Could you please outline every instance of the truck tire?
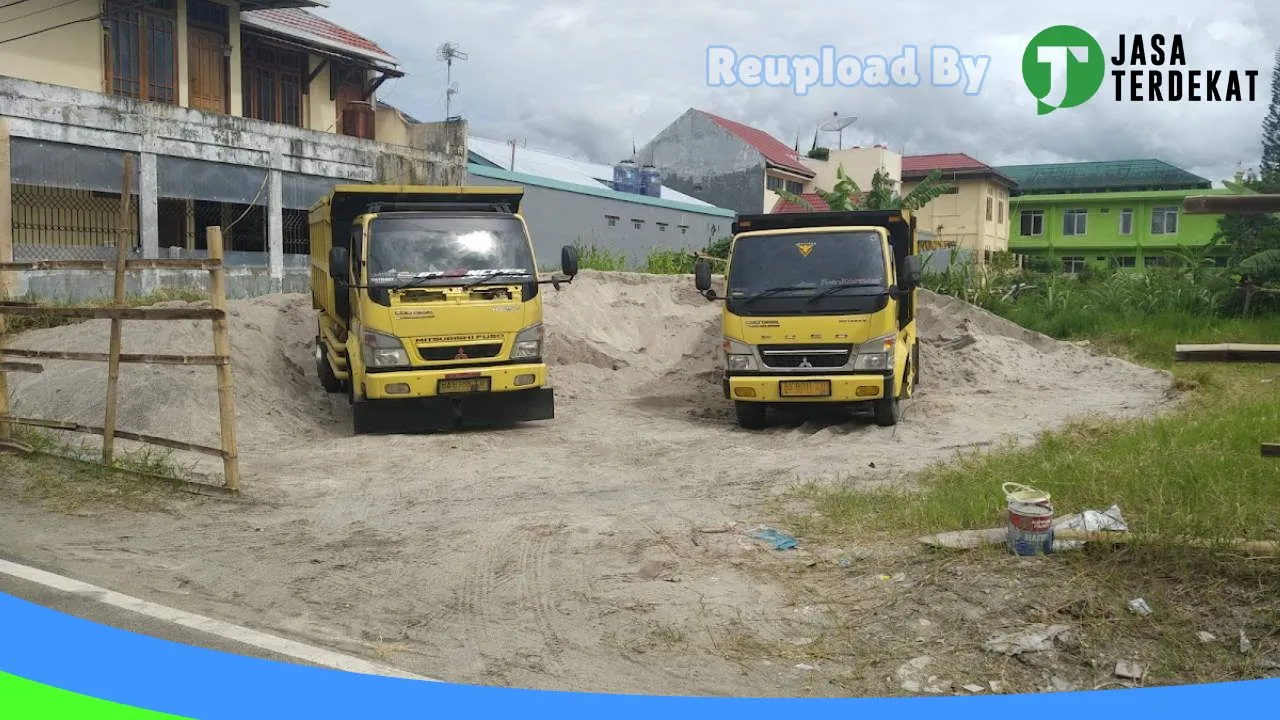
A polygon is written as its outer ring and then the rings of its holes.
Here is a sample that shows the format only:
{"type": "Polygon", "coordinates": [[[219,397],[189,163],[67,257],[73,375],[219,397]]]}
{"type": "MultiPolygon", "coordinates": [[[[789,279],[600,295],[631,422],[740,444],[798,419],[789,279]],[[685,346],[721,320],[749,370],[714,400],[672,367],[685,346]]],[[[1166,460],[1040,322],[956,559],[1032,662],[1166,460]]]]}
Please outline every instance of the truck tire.
{"type": "Polygon", "coordinates": [[[878,426],[885,427],[891,427],[897,425],[901,417],[900,401],[896,396],[875,401],[874,408],[874,419],[878,426]]]}
{"type": "Polygon", "coordinates": [[[315,354],[318,375],[322,386],[328,393],[335,394],[341,392],[344,388],[344,383],[335,376],[328,360],[326,351],[321,340],[317,339],[315,354]]]}
{"type": "Polygon", "coordinates": [[[762,403],[735,401],[735,411],[738,425],[744,429],[755,430],[765,429],[767,422],[767,406],[762,403]]]}

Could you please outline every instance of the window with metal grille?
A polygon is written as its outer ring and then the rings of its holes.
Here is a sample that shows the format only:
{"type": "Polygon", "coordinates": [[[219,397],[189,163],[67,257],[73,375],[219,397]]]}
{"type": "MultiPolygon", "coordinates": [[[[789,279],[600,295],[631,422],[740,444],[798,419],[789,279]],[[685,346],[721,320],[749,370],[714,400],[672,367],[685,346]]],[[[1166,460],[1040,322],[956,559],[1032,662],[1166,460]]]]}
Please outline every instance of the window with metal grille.
{"type": "Polygon", "coordinates": [[[785,184],[785,188],[788,193],[798,195],[802,193],[804,188],[802,183],[794,181],[787,181],[785,184]]]}
{"type": "Polygon", "coordinates": [[[1088,214],[1087,210],[1081,209],[1073,209],[1064,211],[1063,216],[1063,236],[1076,236],[1085,235],[1087,230],[1087,218],[1088,214]]]}
{"type": "Polygon", "coordinates": [[[768,175],[766,178],[766,188],[772,191],[776,191],[784,188],[785,184],[784,179],[773,175],[768,175]]]}
{"type": "Polygon", "coordinates": [[[1152,210],[1151,231],[1152,234],[1176,234],[1178,229],[1178,209],[1175,207],[1159,207],[1152,210]]]}
{"type": "Polygon", "coordinates": [[[243,54],[243,81],[244,115],[251,118],[301,127],[302,123],[302,89],[306,58],[304,54],[274,47],[262,42],[245,38],[243,54]]]}
{"type": "Polygon", "coordinates": [[[1043,235],[1044,227],[1044,210],[1023,210],[1020,214],[1020,234],[1023,236],[1039,236],[1043,235]]]}
{"type": "Polygon", "coordinates": [[[1121,235],[1128,235],[1132,234],[1133,222],[1133,210],[1129,208],[1125,208],[1121,210],[1120,219],[1120,226],[1119,231],[1121,235]]]}
{"type": "Polygon", "coordinates": [[[1078,274],[1084,271],[1085,267],[1085,258],[1080,256],[1069,256],[1061,258],[1063,272],[1071,274],[1078,274]]]}
{"type": "Polygon", "coordinates": [[[107,90],[112,94],[148,101],[176,104],[178,99],[177,83],[176,0],[145,0],[141,1],[107,0],[103,20],[106,31],[105,64],[107,90]]]}

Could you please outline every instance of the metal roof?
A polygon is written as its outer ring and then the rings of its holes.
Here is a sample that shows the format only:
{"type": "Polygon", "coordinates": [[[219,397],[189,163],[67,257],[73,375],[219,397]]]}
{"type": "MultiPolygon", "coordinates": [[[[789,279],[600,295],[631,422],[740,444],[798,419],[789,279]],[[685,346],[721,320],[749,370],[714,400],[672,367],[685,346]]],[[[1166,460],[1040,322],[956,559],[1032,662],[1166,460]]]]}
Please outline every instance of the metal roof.
{"type": "Polygon", "coordinates": [[[716,207],[700,201],[690,202],[619,192],[600,184],[588,185],[575,182],[552,179],[544,176],[510,171],[504,169],[473,163],[468,165],[468,173],[481,177],[532,186],[553,189],[619,201],[665,208],[683,212],[732,218],[736,216],[735,211],[716,207]]]}
{"type": "Polygon", "coordinates": [[[345,55],[358,57],[386,65],[395,66],[399,64],[397,59],[372,41],[304,9],[298,8],[277,8],[241,12],[241,24],[254,29],[280,35],[307,44],[329,49],[345,55]]]}
{"type": "Polygon", "coordinates": [[[1134,159],[1110,161],[1016,165],[995,168],[1017,182],[1017,194],[1073,193],[1208,189],[1212,187],[1211,181],[1157,159],[1134,159]]]}
{"type": "MultiPolygon", "coordinates": [[[[517,146],[515,150],[515,164],[512,168],[512,148],[507,142],[469,135],[467,141],[468,152],[501,170],[539,177],[588,188],[608,190],[612,193],[613,166],[578,160],[539,150],[517,146]]],[[[715,206],[670,188],[663,186],[660,191],[662,200],[711,208],[715,206]]],[[[628,193],[617,193],[624,197],[633,197],[628,193]]]]}

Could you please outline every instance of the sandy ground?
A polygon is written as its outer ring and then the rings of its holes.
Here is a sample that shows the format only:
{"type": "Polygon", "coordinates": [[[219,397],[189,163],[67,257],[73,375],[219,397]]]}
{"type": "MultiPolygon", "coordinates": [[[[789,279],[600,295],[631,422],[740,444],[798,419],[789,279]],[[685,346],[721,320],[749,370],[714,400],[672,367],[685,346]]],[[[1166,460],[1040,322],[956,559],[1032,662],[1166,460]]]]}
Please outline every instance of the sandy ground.
{"type": "MultiPolygon", "coordinates": [[[[769,498],[801,481],[909,482],[908,474],[965,449],[1031,437],[1074,418],[1147,415],[1172,402],[1168,376],[1038,335],[959,302],[925,293],[920,321],[923,346],[921,386],[897,428],[879,428],[864,418],[786,421],[758,434],[737,429],[718,385],[719,306],[696,295],[690,278],[585,272],[569,287],[545,296],[557,419],[507,430],[431,436],[350,437],[347,400],[320,391],[310,357],[315,315],[307,296],[277,296],[234,303],[232,332],[245,499],[170,497],[163,513],[99,505],[57,515],[25,501],[0,503],[0,539],[7,553],[123,592],[322,643],[450,681],[573,690],[722,695],[866,694],[910,688],[876,663],[922,656],[919,647],[896,648],[890,638],[861,658],[777,650],[810,647],[840,612],[880,612],[911,579],[880,580],[887,555],[842,549],[843,575],[822,585],[852,598],[843,606],[815,602],[791,575],[822,560],[818,555],[777,553],[743,532],[766,522],[769,498]]],[[[121,427],[217,445],[218,429],[212,369],[126,366],[121,379],[121,427]]],[[[11,378],[16,414],[100,423],[104,367],[50,362],[44,374],[11,378]]],[[[211,344],[206,323],[125,323],[126,352],[204,352],[211,344]]],[[[109,326],[96,322],[24,334],[13,346],[101,352],[109,326]]],[[[924,632],[906,609],[894,621],[907,646],[924,632]]],[[[949,602],[945,615],[973,620],[982,605],[949,602]]]]}

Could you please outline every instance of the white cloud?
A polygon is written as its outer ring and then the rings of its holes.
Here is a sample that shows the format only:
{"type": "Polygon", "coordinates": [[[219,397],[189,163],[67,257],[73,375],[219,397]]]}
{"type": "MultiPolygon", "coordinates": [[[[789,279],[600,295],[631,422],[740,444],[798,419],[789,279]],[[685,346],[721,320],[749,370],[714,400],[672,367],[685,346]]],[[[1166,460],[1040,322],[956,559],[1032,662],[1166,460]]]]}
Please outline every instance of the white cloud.
{"type": "Polygon", "coordinates": [[[992,163],[1159,157],[1216,180],[1229,177],[1238,165],[1256,166],[1261,122],[1268,104],[1274,47],[1266,38],[1280,36],[1280,2],[1173,0],[1148,4],[1093,0],[1050,12],[1045,5],[1005,0],[964,5],[942,0],[901,0],[876,11],[859,2],[781,6],[774,0],[670,0],[545,0],[537,4],[504,0],[337,0],[321,14],[374,40],[401,59],[408,76],[384,87],[381,97],[423,120],[444,117],[445,71],[434,51],[445,40],[458,43],[470,58],[453,66],[453,79],[460,88],[452,110],[466,116],[477,134],[514,138],[600,162],[615,161],[649,139],[689,107],[699,107],[766,130],[790,145],[799,133],[802,148],[812,141],[814,128],[834,110],[860,118],[845,134],[845,145],[881,143],[912,153],[962,151],[992,163]],[[1076,24],[1097,36],[1108,56],[1114,52],[1117,33],[1184,33],[1189,69],[1259,69],[1258,103],[1187,103],[1176,105],[1115,103],[1112,77],[1089,104],[1039,117],[1021,79],[1021,55],[1030,37],[1047,25],[1076,24]],[[741,54],[814,54],[826,43],[847,54],[896,56],[908,43],[921,47],[921,72],[928,78],[928,46],[951,44],[967,54],[993,56],[982,94],[967,98],[956,88],[817,88],[802,98],[783,88],[711,88],[706,85],[706,47],[713,44],[731,45],[741,54]]]}

